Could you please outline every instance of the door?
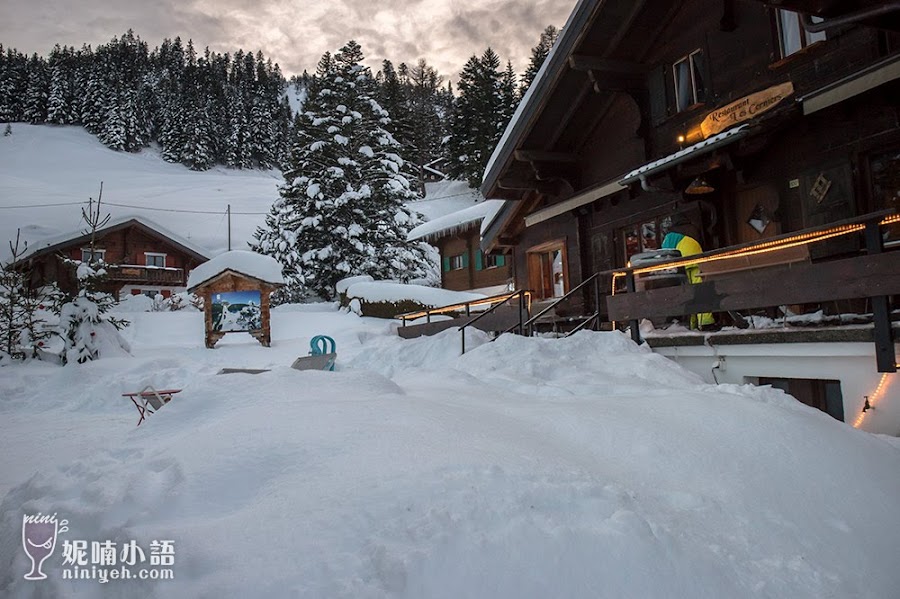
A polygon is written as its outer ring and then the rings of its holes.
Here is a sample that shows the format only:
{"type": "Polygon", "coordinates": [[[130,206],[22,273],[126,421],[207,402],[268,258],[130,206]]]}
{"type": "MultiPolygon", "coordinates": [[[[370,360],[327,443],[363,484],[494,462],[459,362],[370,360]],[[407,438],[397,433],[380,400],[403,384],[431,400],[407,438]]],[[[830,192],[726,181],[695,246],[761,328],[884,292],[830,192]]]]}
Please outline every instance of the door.
{"type": "Polygon", "coordinates": [[[550,243],[535,247],[528,250],[528,272],[530,287],[538,299],[543,299],[563,296],[568,290],[567,259],[564,241],[555,241],[550,243]]]}

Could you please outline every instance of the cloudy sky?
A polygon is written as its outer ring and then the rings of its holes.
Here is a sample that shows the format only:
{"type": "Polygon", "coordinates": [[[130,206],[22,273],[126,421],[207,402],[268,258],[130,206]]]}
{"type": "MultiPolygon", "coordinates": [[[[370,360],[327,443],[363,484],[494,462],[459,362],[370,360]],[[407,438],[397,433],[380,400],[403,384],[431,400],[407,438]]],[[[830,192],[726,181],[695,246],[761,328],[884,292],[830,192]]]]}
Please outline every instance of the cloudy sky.
{"type": "Polygon", "coordinates": [[[335,51],[351,38],[360,42],[371,66],[377,66],[382,58],[411,63],[423,57],[443,75],[454,80],[468,57],[492,46],[503,60],[512,60],[517,73],[525,69],[530,51],[547,25],[562,27],[577,0],[138,0],[0,0],[0,43],[27,53],[47,54],[55,43],[80,47],[83,42],[97,45],[131,28],[154,48],[164,37],[190,39],[200,48],[207,46],[216,51],[261,50],[276,61],[287,75],[314,70],[318,58],[326,51],[335,51]]]}

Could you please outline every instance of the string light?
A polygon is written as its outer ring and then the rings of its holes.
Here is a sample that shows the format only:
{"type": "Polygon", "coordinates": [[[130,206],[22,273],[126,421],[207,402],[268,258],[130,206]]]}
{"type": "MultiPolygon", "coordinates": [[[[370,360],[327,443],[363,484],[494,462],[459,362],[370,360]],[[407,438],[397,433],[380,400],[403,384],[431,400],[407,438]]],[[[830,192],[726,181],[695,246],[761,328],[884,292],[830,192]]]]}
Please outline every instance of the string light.
{"type": "MultiPolygon", "coordinates": [[[[813,243],[863,230],[865,225],[844,225],[829,230],[792,236],[778,241],[766,242],[744,249],[736,249],[710,256],[701,257],[689,260],[679,260],[638,268],[631,271],[636,275],[666,270],[675,267],[687,267],[735,257],[744,257],[767,253],[813,243]]],[[[613,273],[613,279],[626,275],[628,273],[620,271],[613,273]]],[[[890,224],[894,222],[900,222],[900,217],[895,221],[887,219],[880,224],[890,224]]]]}
{"type": "MultiPolygon", "coordinates": [[[[864,420],[869,410],[873,409],[878,401],[883,395],[893,378],[893,377],[888,376],[894,373],[884,373],[881,378],[874,392],[868,396],[868,408],[864,408],[858,416],[853,425],[854,428],[859,428],[864,420]]],[[[895,366],[900,368],[900,363],[895,366]]]]}
{"type": "MultiPolygon", "coordinates": [[[[491,305],[504,302],[519,294],[521,292],[513,292],[513,293],[486,298],[469,302],[459,303],[428,310],[403,314],[398,316],[403,320],[412,320],[430,315],[438,315],[450,312],[455,312],[467,306],[472,307],[484,305],[491,305]]],[[[531,308],[531,291],[524,291],[529,313],[531,308]]]]}

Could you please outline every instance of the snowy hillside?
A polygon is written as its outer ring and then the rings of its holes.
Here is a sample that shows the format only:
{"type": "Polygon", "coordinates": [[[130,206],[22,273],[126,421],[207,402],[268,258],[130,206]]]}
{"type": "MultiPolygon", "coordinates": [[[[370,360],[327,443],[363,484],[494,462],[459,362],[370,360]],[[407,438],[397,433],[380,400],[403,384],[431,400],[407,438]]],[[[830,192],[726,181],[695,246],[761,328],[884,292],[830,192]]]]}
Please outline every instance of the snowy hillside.
{"type": "MultiPolygon", "coordinates": [[[[277,186],[283,181],[279,171],[235,170],[219,167],[203,172],[192,171],[182,165],[165,162],[153,147],[136,154],[111,151],[80,127],[13,123],[11,136],[0,136],[0,260],[8,256],[7,240],[15,238],[16,228],[21,228],[25,239],[35,241],[82,229],[79,203],[98,196],[100,181],[104,183],[103,200],[114,218],[136,214],[146,217],[215,254],[227,249],[226,207],[232,205],[232,248],[245,249],[256,228],[264,222],[264,215],[278,195],[277,186]],[[65,206],[34,207],[45,204],[74,204],[65,206]]],[[[429,197],[410,206],[430,219],[471,205],[477,195],[462,182],[429,183],[429,197]]]]}
{"type": "Polygon", "coordinates": [[[491,344],[476,330],[461,358],[457,331],[404,342],[386,322],[362,318],[322,305],[283,306],[273,313],[273,347],[265,349],[244,335],[224,339],[217,350],[203,349],[202,315],[197,312],[127,314],[135,323],[124,331],[135,355],[64,368],[36,362],[2,369],[0,381],[0,597],[469,597],[750,598],[895,597],[900,581],[896,560],[900,552],[900,447],[895,440],[860,432],[771,388],[705,385],[681,367],[616,333],[584,332],[565,340],[504,336],[491,344]],[[63,581],[61,548],[46,561],[47,581],[25,581],[30,562],[21,548],[22,513],[56,513],[70,521],[61,541],[174,540],[174,581],[63,581]],[[295,371],[288,366],[320,332],[337,340],[337,372],[295,371]],[[150,384],[184,390],[137,429],[137,411],[121,394],[150,384]],[[215,374],[222,367],[267,368],[262,374],[215,374]]]}

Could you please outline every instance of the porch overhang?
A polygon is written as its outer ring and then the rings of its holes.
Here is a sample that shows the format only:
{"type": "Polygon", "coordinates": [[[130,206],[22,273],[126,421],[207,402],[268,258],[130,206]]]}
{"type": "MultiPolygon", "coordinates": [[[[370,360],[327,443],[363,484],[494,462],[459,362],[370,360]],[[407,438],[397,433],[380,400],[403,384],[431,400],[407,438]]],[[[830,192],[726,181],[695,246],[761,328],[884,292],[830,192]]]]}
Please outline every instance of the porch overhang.
{"type": "Polygon", "coordinates": [[[855,73],[797,99],[802,104],[803,114],[808,115],[859,95],[887,83],[900,79],[900,52],[855,73]]]}
{"type": "Polygon", "coordinates": [[[570,198],[530,214],[525,217],[525,226],[529,227],[545,221],[618,192],[628,187],[617,181],[610,181],[588,189],[570,198]]]}
{"type": "Polygon", "coordinates": [[[747,136],[750,132],[750,126],[745,124],[727,130],[665,157],[648,163],[626,174],[618,183],[623,186],[627,186],[631,184],[648,178],[688,160],[707,154],[747,136]]]}

